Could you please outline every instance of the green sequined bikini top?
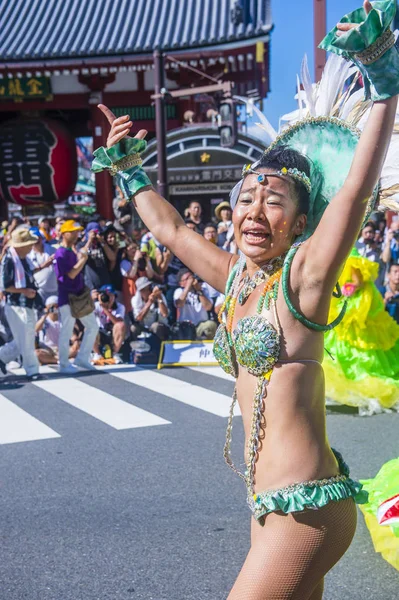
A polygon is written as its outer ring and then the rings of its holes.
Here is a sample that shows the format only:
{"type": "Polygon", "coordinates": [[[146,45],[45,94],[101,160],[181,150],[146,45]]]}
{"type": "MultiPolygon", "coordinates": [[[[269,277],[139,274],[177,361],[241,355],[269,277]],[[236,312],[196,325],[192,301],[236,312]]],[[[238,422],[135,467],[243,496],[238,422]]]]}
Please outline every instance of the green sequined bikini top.
{"type": "MultiPolygon", "coordinates": [[[[259,377],[268,375],[279,358],[280,350],[280,332],[266,318],[261,316],[264,303],[258,304],[258,315],[243,318],[238,322],[234,331],[230,335],[226,322],[221,322],[214,339],[214,355],[223,370],[234,377],[238,378],[238,365],[247,369],[249,373],[259,377]]],[[[346,302],[340,315],[331,323],[327,325],[321,325],[311,322],[295,309],[289,297],[289,276],[291,263],[300,245],[296,243],[288,253],[284,261],[282,280],[282,289],[285,300],[290,311],[302,324],[311,329],[324,332],[332,329],[342,321],[346,310],[346,302]]],[[[227,309],[229,304],[236,302],[243,272],[245,267],[245,262],[242,257],[236,264],[229,277],[226,288],[227,309]]],[[[265,305],[274,309],[277,327],[278,327],[278,318],[276,312],[276,306],[278,287],[278,280],[268,294],[265,305]]]]}
{"type": "Polygon", "coordinates": [[[221,324],[216,333],[214,341],[214,355],[225,372],[236,378],[238,377],[238,364],[247,369],[249,373],[259,377],[270,372],[279,357],[280,351],[280,335],[267,319],[259,315],[245,317],[238,322],[236,327],[232,334],[232,341],[230,345],[226,324],[221,324]]]}
{"type": "MultiPolygon", "coordinates": [[[[238,377],[238,365],[244,367],[251,374],[257,376],[265,376],[270,373],[274,365],[278,360],[280,352],[280,333],[261,313],[265,304],[264,299],[258,305],[258,314],[240,319],[232,333],[229,334],[228,319],[220,324],[214,339],[214,355],[225,372],[236,378],[238,377]]],[[[234,309],[243,270],[243,261],[241,261],[233,271],[232,275],[229,279],[226,290],[226,307],[234,309]]],[[[273,298],[269,295],[266,302],[268,308],[272,301],[274,309],[277,296],[278,281],[276,281],[273,298]]],[[[276,322],[278,322],[276,314],[276,322]]]]}

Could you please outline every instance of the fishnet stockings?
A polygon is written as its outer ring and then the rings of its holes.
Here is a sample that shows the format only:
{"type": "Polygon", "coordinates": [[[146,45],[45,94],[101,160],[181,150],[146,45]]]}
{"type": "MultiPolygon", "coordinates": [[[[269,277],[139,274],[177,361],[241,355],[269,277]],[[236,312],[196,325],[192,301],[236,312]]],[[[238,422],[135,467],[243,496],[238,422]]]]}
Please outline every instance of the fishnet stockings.
{"type": "Polygon", "coordinates": [[[352,498],[338,502],[332,502],[323,508],[316,511],[310,510],[289,515],[274,513],[267,516],[263,528],[253,520],[251,547],[241,571],[227,600],[322,600],[324,576],[334,566],[347,550],[355,533],[357,517],[356,507],[352,498]]]}

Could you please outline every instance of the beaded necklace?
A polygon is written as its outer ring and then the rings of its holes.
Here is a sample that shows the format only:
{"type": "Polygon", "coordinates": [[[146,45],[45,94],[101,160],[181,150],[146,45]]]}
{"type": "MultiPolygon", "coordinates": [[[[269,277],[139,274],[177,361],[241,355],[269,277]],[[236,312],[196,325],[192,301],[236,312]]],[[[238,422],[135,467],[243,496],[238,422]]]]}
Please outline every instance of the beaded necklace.
{"type": "Polygon", "coordinates": [[[263,282],[268,282],[271,276],[275,274],[283,265],[285,255],[273,259],[260,269],[256,271],[251,278],[247,273],[242,283],[242,288],[238,298],[239,305],[243,305],[255,289],[263,282]]]}
{"type": "Polygon", "coordinates": [[[264,269],[257,271],[251,279],[246,275],[242,292],[238,292],[241,282],[242,275],[245,268],[245,262],[240,258],[238,269],[234,273],[234,278],[233,282],[228,282],[228,292],[219,312],[218,317],[219,324],[223,324],[223,317],[227,308],[226,328],[230,344],[232,345],[232,340],[231,336],[234,317],[237,301],[242,305],[261,282],[266,279],[266,281],[257,304],[257,314],[260,315],[264,309],[269,310],[271,305],[271,301],[277,299],[279,284],[283,270],[284,256],[278,257],[268,264],[271,268],[267,274],[264,269]],[[272,273],[273,269],[277,269],[272,273]],[[263,272],[263,276],[259,275],[263,272]]]}

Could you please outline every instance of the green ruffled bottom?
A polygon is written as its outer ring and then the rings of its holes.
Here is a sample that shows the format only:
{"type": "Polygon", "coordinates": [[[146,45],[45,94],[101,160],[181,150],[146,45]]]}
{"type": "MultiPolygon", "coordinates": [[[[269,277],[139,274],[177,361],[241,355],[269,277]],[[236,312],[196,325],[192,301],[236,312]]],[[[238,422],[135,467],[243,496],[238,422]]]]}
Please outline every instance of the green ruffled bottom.
{"type": "Polygon", "coordinates": [[[344,499],[353,498],[357,504],[365,504],[368,500],[368,493],[362,490],[362,484],[349,478],[349,470],[340,453],[332,449],[338,462],[340,470],[340,479],[334,477],[313,482],[299,483],[277,490],[261,492],[248,497],[248,504],[255,518],[260,524],[264,526],[264,518],[268,513],[279,511],[286,513],[300,512],[309,509],[318,510],[333,501],[337,502],[344,499]]]}

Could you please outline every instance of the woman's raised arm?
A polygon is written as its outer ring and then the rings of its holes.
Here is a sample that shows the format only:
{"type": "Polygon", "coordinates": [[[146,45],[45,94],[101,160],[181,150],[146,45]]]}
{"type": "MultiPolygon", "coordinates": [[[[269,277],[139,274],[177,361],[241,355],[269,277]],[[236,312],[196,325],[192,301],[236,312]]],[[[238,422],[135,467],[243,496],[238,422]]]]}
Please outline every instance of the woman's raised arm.
{"type": "MultiPolygon", "coordinates": [[[[371,59],[360,61],[361,53],[354,55],[361,69],[367,96],[375,101],[356,150],[349,174],[342,188],[332,200],[326,210],[315,232],[305,245],[303,259],[304,275],[310,283],[323,283],[328,287],[334,286],[342,266],[357,238],[366,212],[367,202],[372,195],[380,176],[392,135],[397,107],[399,88],[399,52],[390,41],[388,49],[383,37],[389,32],[389,23],[384,21],[385,17],[384,13],[379,17],[370,2],[366,0],[363,6],[364,12],[359,10],[344,18],[323,42],[323,48],[345,54],[344,48],[359,37],[370,40],[378,27],[387,29],[362,55],[374,53],[371,59]],[[362,21],[355,24],[347,21],[352,16],[362,21]]],[[[392,10],[391,2],[380,3],[385,5],[386,15],[392,10]]]]}
{"type": "Polygon", "coordinates": [[[387,100],[375,103],[358,145],[349,174],[342,188],[329,204],[316,230],[306,244],[305,272],[308,279],[313,281],[327,276],[330,284],[334,286],[341,268],[357,238],[366,212],[367,204],[379,179],[381,171],[392,134],[397,104],[397,96],[387,100]]]}
{"type": "MultiPolygon", "coordinates": [[[[200,235],[187,227],[184,221],[176,209],[166,200],[157,193],[150,185],[142,188],[135,196],[133,200],[140,217],[157,240],[172,251],[189,269],[218,290],[223,292],[230,270],[237,259],[236,256],[222,250],[206,240],[200,235]]],[[[128,135],[133,124],[127,116],[116,118],[112,111],[100,103],[99,108],[104,114],[110,123],[111,127],[107,142],[107,148],[112,147],[128,135]]],[[[147,133],[145,130],[140,130],[135,137],[140,140],[144,139],[147,133]]]]}

